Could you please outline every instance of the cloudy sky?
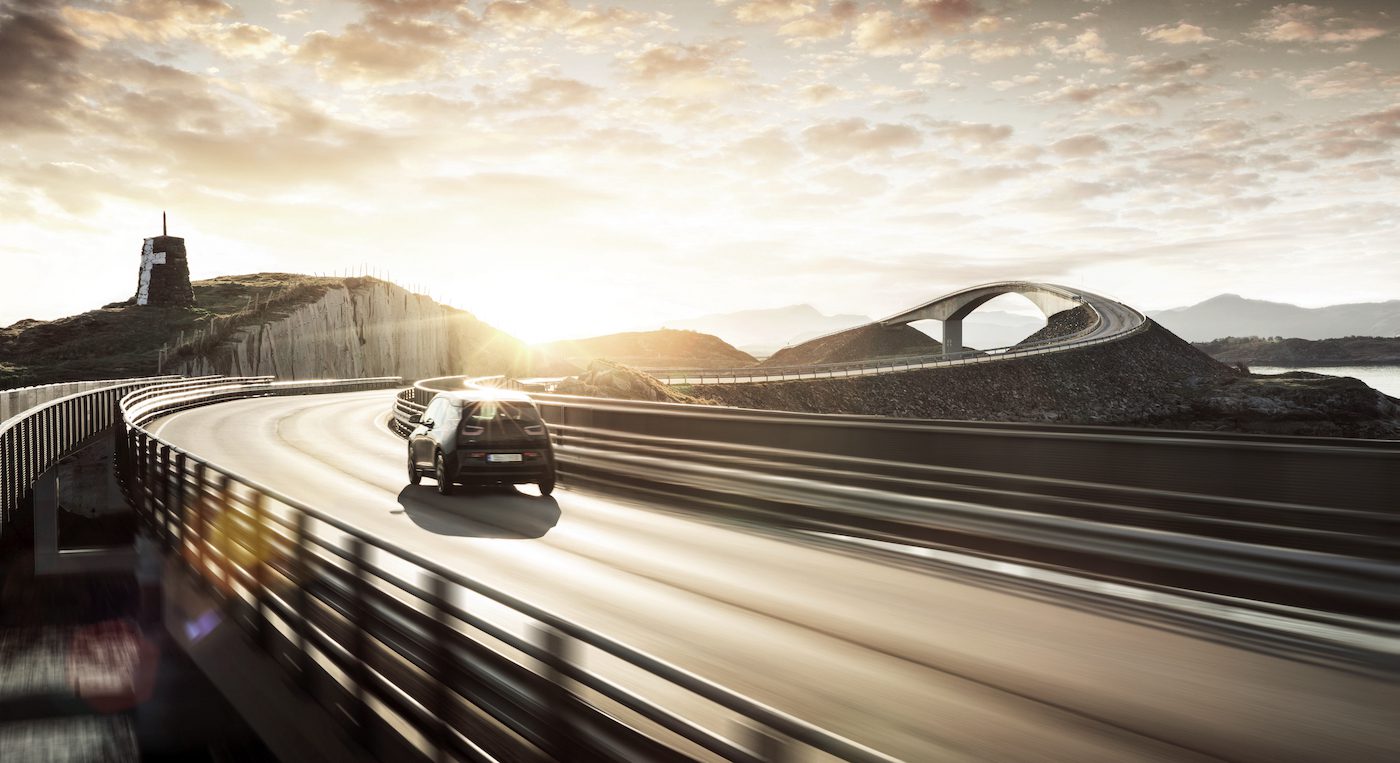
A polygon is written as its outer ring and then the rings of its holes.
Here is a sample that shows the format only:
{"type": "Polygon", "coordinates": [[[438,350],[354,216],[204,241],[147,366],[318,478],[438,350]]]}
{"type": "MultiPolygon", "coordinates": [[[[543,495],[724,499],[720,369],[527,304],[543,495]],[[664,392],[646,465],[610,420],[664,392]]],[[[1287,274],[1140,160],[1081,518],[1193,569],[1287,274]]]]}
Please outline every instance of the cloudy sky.
{"type": "Polygon", "coordinates": [[[112,0],[70,3],[0,0],[0,323],[78,313],[134,292],[141,239],[158,233],[162,208],[188,243],[194,277],[273,270],[333,273],[369,264],[532,341],[642,327],[702,313],[810,302],[825,311],[881,315],[970,283],[1024,277],[1084,286],[1148,309],[1187,304],[1224,292],[1311,305],[1400,298],[1400,7],[1390,0],[1318,4],[1165,0],[646,1],[590,0],[112,0]]]}

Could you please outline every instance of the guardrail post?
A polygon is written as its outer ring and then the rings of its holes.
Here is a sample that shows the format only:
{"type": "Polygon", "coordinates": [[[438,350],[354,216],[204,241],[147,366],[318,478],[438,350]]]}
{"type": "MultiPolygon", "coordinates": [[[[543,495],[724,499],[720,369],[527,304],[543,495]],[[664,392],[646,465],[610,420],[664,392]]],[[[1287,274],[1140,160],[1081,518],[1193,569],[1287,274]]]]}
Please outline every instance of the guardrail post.
{"type": "Polygon", "coordinates": [[[267,537],[266,498],[263,493],[257,491],[252,502],[253,544],[252,576],[253,580],[253,600],[256,638],[260,646],[267,650],[271,649],[272,627],[268,616],[267,597],[267,579],[268,559],[270,544],[267,537]]]}
{"type": "Polygon", "coordinates": [[[302,688],[309,693],[312,691],[312,673],[313,661],[311,656],[309,639],[307,635],[311,627],[309,586],[311,582],[312,575],[308,543],[308,516],[298,509],[295,514],[293,543],[294,547],[294,608],[298,621],[295,628],[295,636],[297,647],[296,663],[298,670],[298,681],[302,688]]]}
{"type": "Polygon", "coordinates": [[[440,763],[450,760],[451,740],[454,733],[450,720],[453,702],[451,686],[455,684],[456,671],[451,653],[451,633],[450,616],[446,608],[451,590],[448,581],[440,575],[432,574],[429,587],[432,599],[432,610],[434,617],[434,631],[431,639],[433,674],[434,681],[427,709],[431,712],[436,721],[433,731],[433,741],[435,749],[434,760],[440,763]]]}
{"type": "Polygon", "coordinates": [[[184,559],[186,552],[186,520],[188,496],[188,481],[187,456],[183,453],[176,453],[174,461],[174,480],[175,484],[173,514],[175,530],[172,538],[177,547],[179,558],[184,559]]]}
{"type": "Polygon", "coordinates": [[[161,493],[160,504],[160,522],[159,531],[156,537],[169,549],[173,544],[174,535],[170,526],[172,514],[170,507],[172,491],[171,454],[169,445],[162,445],[159,450],[159,465],[161,493]]]}
{"type": "Polygon", "coordinates": [[[370,582],[367,570],[368,543],[358,537],[353,537],[350,542],[350,554],[353,566],[349,624],[351,632],[351,643],[349,647],[352,660],[348,673],[353,683],[353,706],[350,713],[355,726],[354,734],[361,745],[369,749],[373,749],[371,727],[372,715],[369,700],[369,639],[366,629],[371,618],[367,597],[370,582]]]}
{"type": "Polygon", "coordinates": [[[536,631],[540,647],[551,657],[544,662],[542,674],[545,681],[543,701],[546,717],[552,721],[545,732],[550,754],[557,760],[570,760],[575,747],[576,737],[572,710],[571,681],[559,666],[571,663],[571,640],[554,626],[538,625],[536,631]]]}

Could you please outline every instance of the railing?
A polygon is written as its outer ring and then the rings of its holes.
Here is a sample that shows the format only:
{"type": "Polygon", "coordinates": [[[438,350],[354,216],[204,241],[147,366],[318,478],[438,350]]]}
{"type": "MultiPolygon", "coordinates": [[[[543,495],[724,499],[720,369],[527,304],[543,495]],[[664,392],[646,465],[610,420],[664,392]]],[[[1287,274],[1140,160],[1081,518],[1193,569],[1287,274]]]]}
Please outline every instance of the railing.
{"type": "MultiPolygon", "coordinates": [[[[300,685],[347,722],[359,741],[382,759],[557,760],[677,760],[709,754],[736,761],[784,760],[789,748],[806,748],[849,761],[890,761],[888,757],[785,714],[365,532],[335,517],[210,463],[145,431],[145,422],[199,403],[199,395],[176,390],[171,396],[134,395],[124,405],[127,428],[120,461],[131,497],[163,543],[222,601],[225,610],[285,666],[300,685]],[[664,687],[669,696],[679,689],[708,710],[698,717],[722,715],[735,725],[728,733],[699,724],[694,713],[681,713],[647,698],[641,691],[664,687]],[[627,685],[611,676],[630,675],[627,685]]],[[[342,391],[335,385],[277,385],[278,395],[342,391]]],[[[238,396],[237,389],[208,389],[207,403],[238,396]]],[[[268,385],[249,385],[248,395],[267,394],[268,385]]]]}
{"type": "MultiPolygon", "coordinates": [[[[781,412],[534,394],[556,439],[561,476],[601,481],[620,489],[667,494],[772,525],[934,548],[955,548],[1099,575],[1342,614],[1395,617],[1400,608],[1400,536],[1400,443],[1049,425],[930,421],[781,412]]],[[[439,390],[463,388],[462,376],[422,381],[398,395],[393,407],[396,432],[439,390]]]]}
{"type": "Polygon", "coordinates": [[[117,423],[117,402],[124,395],[136,389],[166,382],[179,377],[149,377],[133,379],[67,383],[9,390],[0,394],[6,410],[14,413],[0,421],[0,530],[14,519],[14,513],[33,487],[35,480],[74,448],[117,423]]]}
{"type": "Polygon", "coordinates": [[[1118,341],[1147,330],[1151,324],[1145,319],[1121,331],[1105,335],[1084,336],[1098,329],[1099,322],[1068,336],[1026,344],[980,350],[968,350],[957,353],[898,357],[848,363],[816,364],[802,366],[729,368],[725,369],[652,369],[646,371],[663,383],[671,385],[701,385],[709,383],[749,383],[860,376],[941,367],[959,366],[1049,353],[1118,341]]]}
{"type": "Polygon", "coordinates": [[[144,381],[153,382],[166,381],[180,378],[176,376],[159,376],[87,381],[67,382],[10,389],[0,391],[0,427],[11,418],[47,402],[78,393],[92,391],[121,384],[130,384],[144,381]]]}

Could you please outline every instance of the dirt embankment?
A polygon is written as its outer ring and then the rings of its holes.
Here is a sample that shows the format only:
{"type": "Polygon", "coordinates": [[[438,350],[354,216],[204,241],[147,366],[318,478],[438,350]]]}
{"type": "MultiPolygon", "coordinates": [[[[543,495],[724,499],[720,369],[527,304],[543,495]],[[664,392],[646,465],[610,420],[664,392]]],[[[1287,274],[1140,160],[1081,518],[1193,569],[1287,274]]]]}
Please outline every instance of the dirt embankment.
{"type": "Polygon", "coordinates": [[[907,325],[885,326],[869,324],[779,350],[759,365],[766,367],[776,367],[855,362],[902,356],[934,355],[942,352],[942,344],[922,332],[907,325]]]}
{"type": "Polygon", "coordinates": [[[726,405],[794,411],[940,419],[1082,423],[1331,436],[1400,438],[1400,403],[1357,381],[1306,374],[1260,377],[1240,373],[1213,359],[1154,323],[1147,331],[1125,340],[1061,352],[971,365],[848,378],[748,384],[694,386],[689,393],[726,405]]]}

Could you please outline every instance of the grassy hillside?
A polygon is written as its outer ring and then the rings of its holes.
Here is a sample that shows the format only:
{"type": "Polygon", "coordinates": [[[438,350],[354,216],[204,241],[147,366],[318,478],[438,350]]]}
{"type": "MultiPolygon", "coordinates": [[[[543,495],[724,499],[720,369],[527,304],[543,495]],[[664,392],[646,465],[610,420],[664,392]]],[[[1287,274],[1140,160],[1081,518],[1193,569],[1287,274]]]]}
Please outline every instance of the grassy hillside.
{"type": "Polygon", "coordinates": [[[604,359],[639,368],[722,368],[751,366],[757,362],[755,358],[712,335],[686,330],[662,329],[657,331],[620,333],[583,339],[555,342],[537,346],[535,366],[539,368],[570,366],[576,369],[587,368],[593,360],[604,359]]]}

